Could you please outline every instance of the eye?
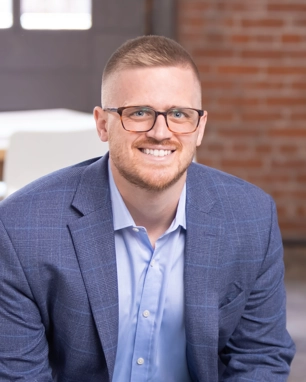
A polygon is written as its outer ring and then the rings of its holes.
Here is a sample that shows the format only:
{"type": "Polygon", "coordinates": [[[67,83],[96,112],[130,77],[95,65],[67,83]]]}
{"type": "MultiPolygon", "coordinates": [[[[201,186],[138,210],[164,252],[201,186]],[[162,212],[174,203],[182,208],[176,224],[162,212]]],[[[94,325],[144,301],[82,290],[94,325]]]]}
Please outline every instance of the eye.
{"type": "Polygon", "coordinates": [[[185,118],[187,117],[186,113],[183,112],[185,111],[178,109],[173,109],[168,112],[169,117],[175,119],[180,119],[185,118]]]}
{"type": "Polygon", "coordinates": [[[138,107],[136,108],[130,108],[126,109],[126,116],[129,118],[135,119],[139,119],[149,117],[153,116],[152,115],[152,110],[144,107],[138,108],[138,107]]]}
{"type": "Polygon", "coordinates": [[[146,111],[142,109],[140,110],[138,110],[133,113],[133,115],[138,116],[140,117],[145,115],[146,111]]]}

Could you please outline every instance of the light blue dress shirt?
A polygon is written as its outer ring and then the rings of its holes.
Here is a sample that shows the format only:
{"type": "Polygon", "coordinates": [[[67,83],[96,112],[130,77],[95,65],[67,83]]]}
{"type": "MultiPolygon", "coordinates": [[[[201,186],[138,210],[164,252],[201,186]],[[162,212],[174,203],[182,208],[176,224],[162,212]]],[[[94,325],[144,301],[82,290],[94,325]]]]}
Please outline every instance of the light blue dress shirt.
{"type": "Polygon", "coordinates": [[[185,214],[186,192],[186,186],[184,186],[179,202],[176,215],[169,229],[156,241],[155,248],[151,245],[145,227],[136,226],[114,182],[109,165],[109,179],[113,214],[118,280],[119,304],[119,324],[118,343],[113,382],[159,382],[163,381],[172,382],[187,382],[191,381],[188,371],[186,356],[186,344],[184,314],[184,286],[183,281],[186,220],[185,214]]]}

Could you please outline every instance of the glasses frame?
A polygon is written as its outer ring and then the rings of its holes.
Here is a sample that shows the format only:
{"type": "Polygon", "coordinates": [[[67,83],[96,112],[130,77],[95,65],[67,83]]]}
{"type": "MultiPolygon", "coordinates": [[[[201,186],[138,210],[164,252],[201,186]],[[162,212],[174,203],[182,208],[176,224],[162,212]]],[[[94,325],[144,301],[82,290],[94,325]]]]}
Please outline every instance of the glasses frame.
{"type": "Polygon", "coordinates": [[[170,131],[175,134],[180,135],[185,135],[193,133],[197,130],[201,118],[204,114],[204,110],[191,108],[187,107],[181,108],[183,107],[177,108],[171,108],[164,112],[157,111],[154,109],[150,107],[144,106],[126,106],[128,107],[110,108],[104,108],[103,110],[107,112],[115,112],[119,114],[121,123],[124,130],[128,132],[139,133],[147,132],[153,129],[155,125],[157,118],[159,115],[163,115],[165,119],[166,125],[169,131],[170,131]],[[150,129],[146,130],[134,131],[136,130],[128,130],[124,125],[122,118],[122,114],[125,109],[131,108],[135,108],[136,107],[143,107],[152,110],[155,114],[155,116],[152,127],[150,129]],[[198,114],[198,121],[196,126],[193,131],[189,132],[178,132],[174,131],[169,127],[167,119],[167,115],[169,111],[173,110],[174,109],[184,109],[193,110],[197,112],[198,114]]]}

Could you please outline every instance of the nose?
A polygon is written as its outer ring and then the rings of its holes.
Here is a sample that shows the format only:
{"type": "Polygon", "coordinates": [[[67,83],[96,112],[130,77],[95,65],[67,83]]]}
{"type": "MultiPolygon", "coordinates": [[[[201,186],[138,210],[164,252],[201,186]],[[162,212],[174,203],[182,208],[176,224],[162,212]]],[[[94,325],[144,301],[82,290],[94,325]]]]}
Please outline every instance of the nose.
{"type": "Polygon", "coordinates": [[[166,122],[166,116],[163,114],[159,114],[156,119],[155,123],[152,129],[146,133],[147,136],[155,139],[156,140],[160,141],[171,138],[172,137],[172,133],[168,128],[166,122]]]}

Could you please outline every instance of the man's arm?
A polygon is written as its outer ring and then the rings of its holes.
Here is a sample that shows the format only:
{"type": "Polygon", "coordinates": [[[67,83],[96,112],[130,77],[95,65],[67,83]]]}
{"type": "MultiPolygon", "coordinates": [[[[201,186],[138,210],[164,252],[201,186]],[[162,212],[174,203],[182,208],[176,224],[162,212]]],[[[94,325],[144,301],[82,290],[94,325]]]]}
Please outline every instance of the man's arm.
{"type": "Polygon", "coordinates": [[[252,381],[265,382],[279,382],[286,381],[289,373],[291,362],[295,352],[295,347],[286,329],[286,300],[284,284],[284,271],[282,242],[277,220],[277,216],[274,202],[271,200],[271,227],[268,248],[254,287],[249,297],[241,319],[233,334],[220,355],[220,359],[227,367],[220,380],[228,382],[252,381]]]}
{"type": "MultiPolygon", "coordinates": [[[[41,321],[40,313],[34,300],[33,295],[17,255],[9,237],[1,221],[0,224],[0,256],[1,260],[0,275],[0,381],[47,382],[52,380],[51,371],[48,360],[48,346],[43,325],[41,321]]],[[[28,259],[30,269],[31,265],[31,259],[28,259]]]]}

